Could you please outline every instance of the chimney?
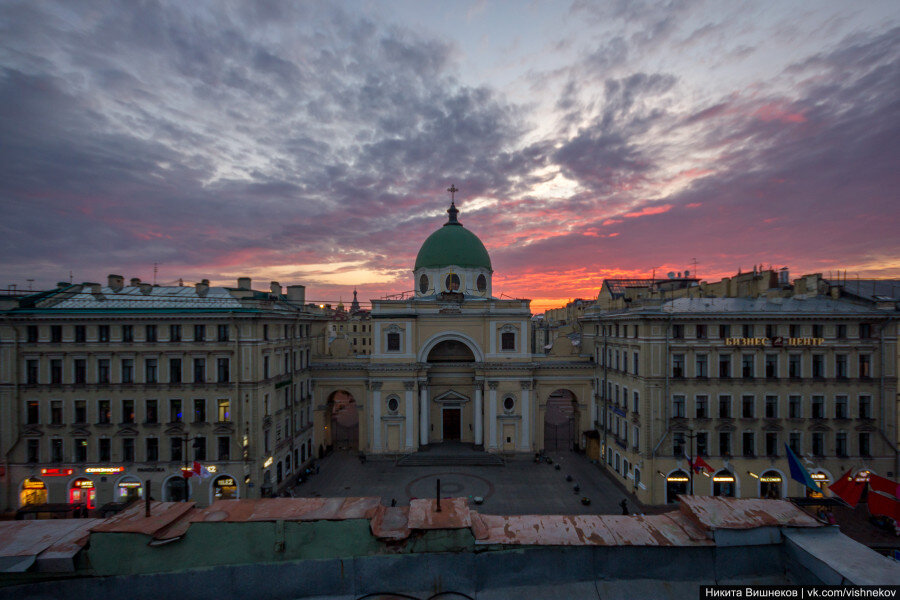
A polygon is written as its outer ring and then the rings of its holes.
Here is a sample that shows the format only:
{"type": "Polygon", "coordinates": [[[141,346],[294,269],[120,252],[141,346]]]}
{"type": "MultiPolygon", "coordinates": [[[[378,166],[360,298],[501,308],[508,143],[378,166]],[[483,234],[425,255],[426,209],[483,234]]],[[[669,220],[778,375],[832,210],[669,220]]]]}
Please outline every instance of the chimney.
{"type": "Polygon", "coordinates": [[[279,283],[280,282],[274,281],[272,281],[270,285],[270,290],[272,294],[278,295],[282,295],[282,288],[279,283]]]}
{"type": "Polygon", "coordinates": [[[209,279],[204,279],[200,282],[195,284],[196,292],[199,297],[206,297],[209,289],[209,279]]]}
{"type": "Polygon", "coordinates": [[[124,277],[120,275],[112,274],[108,274],[108,287],[112,289],[113,292],[121,291],[124,286],[124,277]]]}
{"type": "Polygon", "coordinates": [[[152,285],[148,283],[139,283],[140,292],[145,295],[149,295],[151,293],[152,289],[152,285]]]}
{"type": "Polygon", "coordinates": [[[130,280],[130,284],[132,287],[136,287],[140,286],[141,282],[140,278],[131,278],[130,280]]]}
{"type": "Polygon", "coordinates": [[[244,290],[251,290],[251,278],[247,277],[240,277],[237,281],[237,288],[244,290]]]}
{"type": "Polygon", "coordinates": [[[288,300],[301,304],[305,304],[305,286],[301,285],[291,285],[287,287],[287,296],[288,300]]]}

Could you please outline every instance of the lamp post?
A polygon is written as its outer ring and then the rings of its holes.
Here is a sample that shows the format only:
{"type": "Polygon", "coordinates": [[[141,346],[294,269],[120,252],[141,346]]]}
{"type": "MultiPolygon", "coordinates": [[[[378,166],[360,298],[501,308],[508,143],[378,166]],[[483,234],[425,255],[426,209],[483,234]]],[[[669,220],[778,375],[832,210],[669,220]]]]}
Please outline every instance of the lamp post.
{"type": "Polygon", "coordinates": [[[182,475],[184,488],[183,501],[185,502],[189,501],[189,488],[187,471],[190,471],[189,465],[187,445],[189,441],[193,442],[192,446],[196,451],[200,446],[200,441],[201,437],[197,436],[192,438],[186,434],[182,437],[183,447],[183,462],[182,475]]]}
{"type": "Polygon", "coordinates": [[[690,440],[690,454],[688,455],[689,467],[689,495],[694,496],[694,457],[693,455],[694,451],[693,447],[694,441],[698,436],[693,430],[687,428],[687,434],[683,431],[674,433],[676,441],[683,445],[686,438],[690,440]]]}

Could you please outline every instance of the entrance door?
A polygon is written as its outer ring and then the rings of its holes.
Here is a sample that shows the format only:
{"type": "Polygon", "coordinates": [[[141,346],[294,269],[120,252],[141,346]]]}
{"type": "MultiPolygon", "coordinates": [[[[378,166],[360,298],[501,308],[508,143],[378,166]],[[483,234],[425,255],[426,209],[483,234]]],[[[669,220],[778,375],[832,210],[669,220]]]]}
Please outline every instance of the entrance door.
{"type": "Polygon", "coordinates": [[[502,450],[511,452],[515,450],[516,436],[516,428],[514,424],[504,423],[502,427],[502,450]]]}
{"type": "Polygon", "coordinates": [[[461,433],[461,408],[444,408],[442,412],[443,414],[443,441],[459,441],[461,433]]]}

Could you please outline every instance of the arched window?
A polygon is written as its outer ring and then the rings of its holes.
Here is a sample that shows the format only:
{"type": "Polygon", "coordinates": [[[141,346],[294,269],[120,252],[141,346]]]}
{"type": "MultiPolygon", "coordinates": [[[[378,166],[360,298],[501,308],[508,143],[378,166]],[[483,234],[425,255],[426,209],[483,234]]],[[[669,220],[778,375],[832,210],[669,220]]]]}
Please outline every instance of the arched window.
{"type": "Polygon", "coordinates": [[[487,283],[485,275],[481,274],[477,278],[476,283],[478,291],[482,293],[486,291],[487,283]]]}
{"type": "Polygon", "coordinates": [[[419,282],[419,287],[420,293],[424,294],[428,291],[429,287],[429,277],[425,274],[421,274],[419,282]]]}
{"type": "Polygon", "coordinates": [[[726,469],[722,469],[713,475],[713,496],[735,497],[736,493],[735,480],[734,474],[730,471],[726,469]]]}
{"type": "Polygon", "coordinates": [[[759,478],[760,488],[760,498],[778,499],[782,497],[782,488],[783,480],[781,475],[777,471],[772,470],[762,473],[759,478]]]}
{"type": "Polygon", "coordinates": [[[666,479],[666,499],[667,503],[672,503],[677,500],[677,496],[687,494],[690,479],[689,474],[681,470],[677,470],[670,474],[666,479]]]}
{"type": "Polygon", "coordinates": [[[454,292],[459,290],[460,286],[460,280],[459,276],[453,273],[447,275],[445,282],[445,287],[447,291],[454,292]]]}

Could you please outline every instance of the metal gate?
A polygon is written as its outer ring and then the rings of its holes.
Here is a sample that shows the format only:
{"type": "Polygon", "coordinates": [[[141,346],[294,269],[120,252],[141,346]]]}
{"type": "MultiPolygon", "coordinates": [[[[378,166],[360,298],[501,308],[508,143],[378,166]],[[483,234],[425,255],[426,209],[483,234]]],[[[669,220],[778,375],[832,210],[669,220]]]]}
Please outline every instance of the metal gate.
{"type": "Polygon", "coordinates": [[[333,420],[332,442],[336,450],[358,450],[358,424],[350,425],[341,425],[335,420],[333,420]]]}
{"type": "Polygon", "coordinates": [[[575,449],[577,441],[576,425],[577,421],[575,404],[570,392],[555,392],[548,400],[546,406],[544,426],[544,449],[549,451],[570,450],[575,449]]]}

